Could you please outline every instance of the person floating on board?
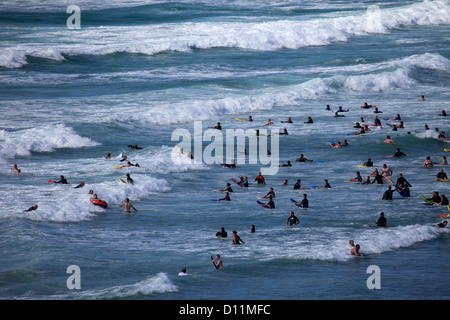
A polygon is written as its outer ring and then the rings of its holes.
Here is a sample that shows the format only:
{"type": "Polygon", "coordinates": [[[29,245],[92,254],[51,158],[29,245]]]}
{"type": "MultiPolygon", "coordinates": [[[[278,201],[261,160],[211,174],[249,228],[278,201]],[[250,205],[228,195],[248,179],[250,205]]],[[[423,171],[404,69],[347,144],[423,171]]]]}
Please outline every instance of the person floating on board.
{"type": "Polygon", "coordinates": [[[304,157],[304,154],[300,154],[300,157],[295,160],[297,162],[314,162],[314,160],[311,160],[304,157]]]}
{"type": "Polygon", "coordinates": [[[230,183],[226,183],[226,188],[224,189],[218,190],[221,192],[233,192],[233,188],[232,190],[231,185],[230,183]]]}
{"type": "Polygon", "coordinates": [[[288,160],[286,164],[282,164],[278,166],[280,167],[292,167],[291,161],[288,160]]]}
{"type": "Polygon", "coordinates": [[[231,201],[231,200],[230,196],[228,192],[225,192],[225,194],[224,198],[218,199],[218,201],[222,201],[223,200],[227,201],[231,201]]]}
{"type": "Polygon", "coordinates": [[[274,124],[273,123],[269,117],[267,123],[266,123],[262,126],[266,126],[274,124]]]}
{"type": "Polygon", "coordinates": [[[60,178],[60,180],[55,182],[56,183],[66,184],[68,183],[66,179],[65,179],[63,175],[61,175],[60,178]]]}
{"type": "Polygon", "coordinates": [[[445,131],[441,131],[438,136],[438,139],[443,140],[449,140],[450,138],[446,138],[445,135],[445,131]]]}
{"type": "Polygon", "coordinates": [[[245,244],[245,242],[238,236],[236,231],[231,232],[233,233],[232,244],[234,245],[238,245],[242,243],[245,244]]]}
{"type": "Polygon", "coordinates": [[[430,198],[426,198],[426,200],[431,201],[435,203],[439,203],[441,200],[441,196],[440,198],[439,192],[435,191],[432,192],[432,197],[430,198]]]}
{"type": "Polygon", "coordinates": [[[126,174],[126,182],[129,184],[133,184],[134,182],[134,181],[130,176],[130,174],[126,174]]]}
{"type": "Polygon", "coordinates": [[[286,121],[281,121],[281,123],[293,123],[293,120],[292,122],[291,117],[288,117],[286,121]]]}
{"type": "Polygon", "coordinates": [[[120,207],[124,207],[124,211],[125,213],[129,213],[131,212],[131,208],[135,210],[135,211],[139,211],[129,202],[129,198],[126,198],[124,203],[122,204],[117,205],[120,207]]]}
{"type": "Polygon", "coordinates": [[[38,205],[36,204],[31,207],[23,211],[23,212],[27,212],[37,210],[38,209],[38,205]]]}
{"type": "Polygon", "coordinates": [[[227,236],[227,232],[226,232],[224,227],[221,227],[220,231],[217,232],[215,236],[217,237],[226,238],[227,236]]]}
{"type": "Polygon", "coordinates": [[[211,255],[211,259],[216,269],[222,269],[223,267],[223,263],[221,259],[220,255],[216,255],[217,263],[211,255]]]}
{"type": "Polygon", "coordinates": [[[438,223],[436,226],[436,227],[441,228],[445,228],[447,225],[448,223],[445,219],[442,223],[438,223]]]}
{"type": "Polygon", "coordinates": [[[386,227],[387,225],[387,221],[384,215],[384,212],[382,212],[381,211],[380,216],[375,222],[375,224],[379,227],[386,227]]]}
{"type": "Polygon", "coordinates": [[[269,192],[266,194],[265,198],[266,196],[267,198],[270,197],[275,198],[275,193],[272,186],[271,188],[270,186],[269,192]]]}
{"type": "Polygon", "coordinates": [[[311,124],[309,123],[314,123],[311,117],[309,115],[307,118],[307,121],[303,123],[311,124]]]}
{"type": "Polygon", "coordinates": [[[322,186],[318,186],[317,189],[331,188],[331,186],[326,178],[325,180],[324,178],[324,185],[322,186]]]}
{"type": "Polygon", "coordinates": [[[231,159],[230,162],[231,162],[230,164],[224,163],[222,165],[223,167],[232,168],[236,168],[235,160],[233,159],[231,159]]]}
{"type": "Polygon", "coordinates": [[[300,201],[300,206],[304,208],[308,208],[309,206],[309,200],[307,198],[307,194],[303,194],[303,198],[301,202],[300,201]]]}
{"type": "Polygon", "coordinates": [[[286,226],[293,226],[299,224],[299,219],[295,216],[293,211],[290,211],[290,215],[287,219],[286,224],[286,226]]]}
{"type": "Polygon", "coordinates": [[[359,253],[360,247],[360,246],[361,245],[357,244],[350,250],[352,251],[350,251],[353,256],[362,256],[365,254],[359,253]]]}
{"type": "Polygon", "coordinates": [[[178,276],[184,276],[191,275],[186,272],[187,271],[186,268],[183,267],[181,270],[182,271],[178,273],[178,276]]]}
{"type": "Polygon", "coordinates": [[[222,128],[220,122],[219,123],[218,121],[216,126],[211,126],[208,128],[218,129],[216,130],[221,130],[222,128]]]}
{"type": "Polygon", "coordinates": [[[399,148],[397,148],[395,154],[390,156],[386,156],[386,158],[399,158],[407,155],[399,150],[401,149],[399,148]]]}
{"type": "Polygon", "coordinates": [[[436,174],[436,178],[438,181],[447,180],[448,180],[447,174],[445,173],[443,169],[440,169],[437,175],[436,174]]]}
{"type": "Polygon", "coordinates": [[[445,195],[441,195],[440,197],[440,201],[434,203],[434,205],[438,205],[447,206],[449,205],[449,201],[446,197],[445,195]]]}
{"type": "Polygon", "coordinates": [[[242,185],[240,186],[248,187],[249,185],[247,176],[243,177],[241,177],[239,182],[236,184],[242,185]]]}
{"type": "Polygon", "coordinates": [[[79,183],[75,188],[74,186],[75,189],[84,187],[85,186],[85,182],[83,180],[81,183],[80,181],[80,185],[79,183]]]}

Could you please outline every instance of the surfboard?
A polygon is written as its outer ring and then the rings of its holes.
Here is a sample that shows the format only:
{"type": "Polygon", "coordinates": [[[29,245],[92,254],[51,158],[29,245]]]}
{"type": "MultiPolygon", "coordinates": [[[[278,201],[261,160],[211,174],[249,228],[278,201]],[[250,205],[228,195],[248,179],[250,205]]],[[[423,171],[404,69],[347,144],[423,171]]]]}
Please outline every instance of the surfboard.
{"type": "Polygon", "coordinates": [[[48,183],[55,183],[58,181],[51,180],[47,180],[48,183]]]}
{"type": "Polygon", "coordinates": [[[444,149],[445,152],[450,152],[450,149],[444,149]]]}
{"type": "Polygon", "coordinates": [[[383,177],[383,183],[386,184],[393,184],[392,180],[389,178],[383,177]]]}
{"type": "Polygon", "coordinates": [[[126,184],[126,183],[123,179],[119,178],[119,181],[126,184]]]}
{"type": "Polygon", "coordinates": [[[428,200],[425,196],[421,195],[421,197],[425,202],[426,203],[431,204],[431,205],[435,203],[434,201],[430,200],[428,200]]]}
{"type": "Polygon", "coordinates": [[[120,169],[123,167],[121,166],[113,166],[114,169],[120,169]]]}
{"type": "Polygon", "coordinates": [[[366,165],[357,165],[357,167],[366,167],[366,165]]]}
{"type": "Polygon", "coordinates": [[[303,207],[303,205],[301,204],[299,204],[301,203],[291,198],[290,200],[297,206],[299,207],[303,207]]]}
{"type": "Polygon", "coordinates": [[[248,119],[235,118],[235,120],[242,121],[248,121],[248,119]]]}
{"type": "Polygon", "coordinates": [[[239,184],[239,181],[235,180],[237,179],[232,178],[230,179],[241,187],[244,187],[244,185],[239,184]]]}
{"type": "Polygon", "coordinates": [[[440,214],[439,217],[444,219],[450,217],[450,214],[440,214]]]}
{"type": "Polygon", "coordinates": [[[438,182],[450,182],[450,180],[446,179],[437,179],[438,182]]]}
{"type": "Polygon", "coordinates": [[[259,205],[267,209],[270,209],[270,207],[267,203],[263,203],[259,201],[256,201],[259,205]]]}
{"type": "Polygon", "coordinates": [[[410,195],[408,195],[404,192],[402,192],[397,189],[395,190],[403,197],[410,197],[410,195]]]}
{"type": "Polygon", "coordinates": [[[90,202],[94,204],[95,205],[105,208],[109,207],[108,206],[107,202],[103,200],[99,199],[90,199],[90,202]]]}

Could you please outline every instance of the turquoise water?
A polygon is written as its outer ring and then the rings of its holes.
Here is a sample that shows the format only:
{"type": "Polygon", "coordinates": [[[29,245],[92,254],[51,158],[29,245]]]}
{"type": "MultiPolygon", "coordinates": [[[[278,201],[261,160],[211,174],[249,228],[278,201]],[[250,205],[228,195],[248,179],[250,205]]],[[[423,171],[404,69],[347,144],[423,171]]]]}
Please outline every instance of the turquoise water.
{"type": "MultiPolygon", "coordinates": [[[[434,181],[441,164],[427,170],[421,165],[428,155],[438,164],[450,144],[437,138],[434,128],[448,132],[448,118],[438,115],[448,107],[450,60],[449,41],[450,3],[446,1],[321,2],[167,1],[145,3],[122,0],[106,4],[80,2],[81,30],[66,29],[67,7],[58,2],[8,1],[0,4],[0,111],[0,188],[3,195],[0,218],[1,241],[0,292],[1,299],[150,299],[154,300],[303,299],[449,299],[448,267],[448,228],[436,228],[447,208],[420,204],[420,195],[431,196],[432,191],[448,194],[448,184],[434,181]],[[171,137],[178,130],[187,130],[191,135],[194,155],[194,122],[201,125],[202,134],[219,121],[225,129],[288,130],[289,135],[279,137],[279,163],[293,162],[293,167],[279,169],[275,175],[265,175],[267,186],[257,186],[254,179],[264,167],[251,152],[248,158],[239,153],[245,146],[238,145],[232,154],[246,161],[233,169],[214,164],[190,162],[181,156],[175,147],[180,141],[171,137]],[[374,169],[356,167],[371,157],[379,171],[383,162],[392,168],[394,183],[401,172],[412,184],[410,199],[394,194],[392,202],[380,200],[388,185],[361,185],[345,182],[359,171],[364,178],[374,169]],[[373,110],[359,108],[365,102],[376,105],[384,113],[378,114],[384,127],[360,136],[352,126],[363,117],[366,123],[373,123],[373,110]],[[68,290],[66,269],[73,264],[81,269],[81,289],[68,290]],[[368,267],[375,264],[381,271],[381,289],[367,289],[368,267]],[[276,209],[267,211],[255,202],[274,187],[276,209]],[[333,189],[292,190],[297,178],[306,187],[321,185],[327,178],[333,189]],[[352,258],[348,242],[352,238],[370,257],[352,258]],[[88,191],[92,190],[109,204],[107,210],[90,204],[88,191]],[[141,167],[118,169],[121,151],[141,167]],[[138,211],[126,216],[119,206],[127,196],[138,211]],[[223,197],[220,189],[232,182],[231,202],[209,201],[223,197]],[[289,198],[299,200],[305,192],[311,204],[309,209],[296,208],[289,198]],[[327,104],[335,111],[340,106],[351,110],[338,119],[324,109],[327,104]],[[380,230],[372,223],[385,211],[389,227],[380,230]],[[209,257],[221,254],[225,268],[215,271],[209,257]],[[229,179],[249,176],[250,188],[240,188],[229,179]],[[406,127],[393,132],[390,125],[399,112],[406,127]],[[296,227],[285,227],[290,210],[302,221],[296,227]],[[246,244],[236,246],[231,245],[231,231],[236,230],[246,244]],[[350,147],[333,150],[328,142],[348,140],[350,147]],[[136,183],[128,186],[118,181],[129,172],[136,183]],[[300,153],[319,162],[311,163],[294,162],[300,153]],[[227,240],[213,237],[222,226],[229,232],[227,240]],[[67,178],[69,185],[51,184],[46,180],[58,180],[61,174],[67,178]],[[407,158],[387,158],[399,146],[407,158]],[[195,275],[178,277],[182,266],[195,275]],[[383,143],[389,134],[399,145],[383,143]],[[16,163],[23,173],[19,175],[10,169],[16,163]],[[262,126],[270,117],[275,124],[269,128],[262,126]],[[235,121],[252,115],[254,122],[235,121]],[[38,211],[22,212],[36,203],[38,211]],[[136,151],[127,147],[136,144],[143,148],[136,151]],[[280,123],[291,116],[293,124],[280,123]],[[315,123],[304,124],[309,115],[315,123]],[[87,186],[74,189],[82,180],[87,186]],[[425,123],[433,130],[424,131],[425,123]]],[[[204,139],[202,151],[212,143],[204,139]]]]}

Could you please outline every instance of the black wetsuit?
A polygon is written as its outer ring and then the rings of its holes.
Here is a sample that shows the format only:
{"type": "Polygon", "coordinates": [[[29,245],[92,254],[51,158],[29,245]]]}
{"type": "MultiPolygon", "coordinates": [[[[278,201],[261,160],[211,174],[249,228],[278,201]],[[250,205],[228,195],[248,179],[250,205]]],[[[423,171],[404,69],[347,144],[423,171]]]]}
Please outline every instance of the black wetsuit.
{"type": "Polygon", "coordinates": [[[291,216],[287,219],[289,223],[290,226],[291,224],[291,226],[296,224],[299,223],[299,219],[295,216],[293,215],[291,216]]]}

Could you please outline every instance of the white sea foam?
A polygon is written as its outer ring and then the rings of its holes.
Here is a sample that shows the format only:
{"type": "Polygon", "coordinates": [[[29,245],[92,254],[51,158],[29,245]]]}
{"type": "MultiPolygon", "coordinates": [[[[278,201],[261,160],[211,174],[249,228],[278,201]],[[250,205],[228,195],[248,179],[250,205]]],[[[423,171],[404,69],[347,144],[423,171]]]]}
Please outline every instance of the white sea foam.
{"type": "Polygon", "coordinates": [[[51,125],[15,131],[10,131],[0,130],[0,157],[6,158],[14,158],[18,156],[29,156],[33,152],[52,152],[56,149],[63,148],[78,148],[96,146],[100,144],[86,137],[79,136],[71,127],[68,127],[63,124],[58,125],[51,125]]]}
{"type": "Polygon", "coordinates": [[[191,52],[192,49],[208,49],[221,47],[238,48],[253,50],[264,50],[297,49],[310,46],[318,46],[347,41],[349,37],[369,34],[373,32],[386,32],[404,26],[450,24],[450,4],[448,0],[437,0],[421,2],[399,8],[381,9],[375,31],[372,21],[373,17],[366,12],[354,15],[334,16],[326,16],[322,18],[302,21],[286,20],[251,22],[232,22],[228,21],[212,22],[189,22],[178,24],[170,24],[124,27],[86,27],[77,32],[57,29],[36,31],[35,37],[45,39],[43,44],[26,43],[0,48],[0,66],[8,68],[16,68],[26,64],[26,56],[32,56],[60,60],[66,55],[102,55],[120,52],[137,53],[152,55],[167,51],[191,52]]]}

